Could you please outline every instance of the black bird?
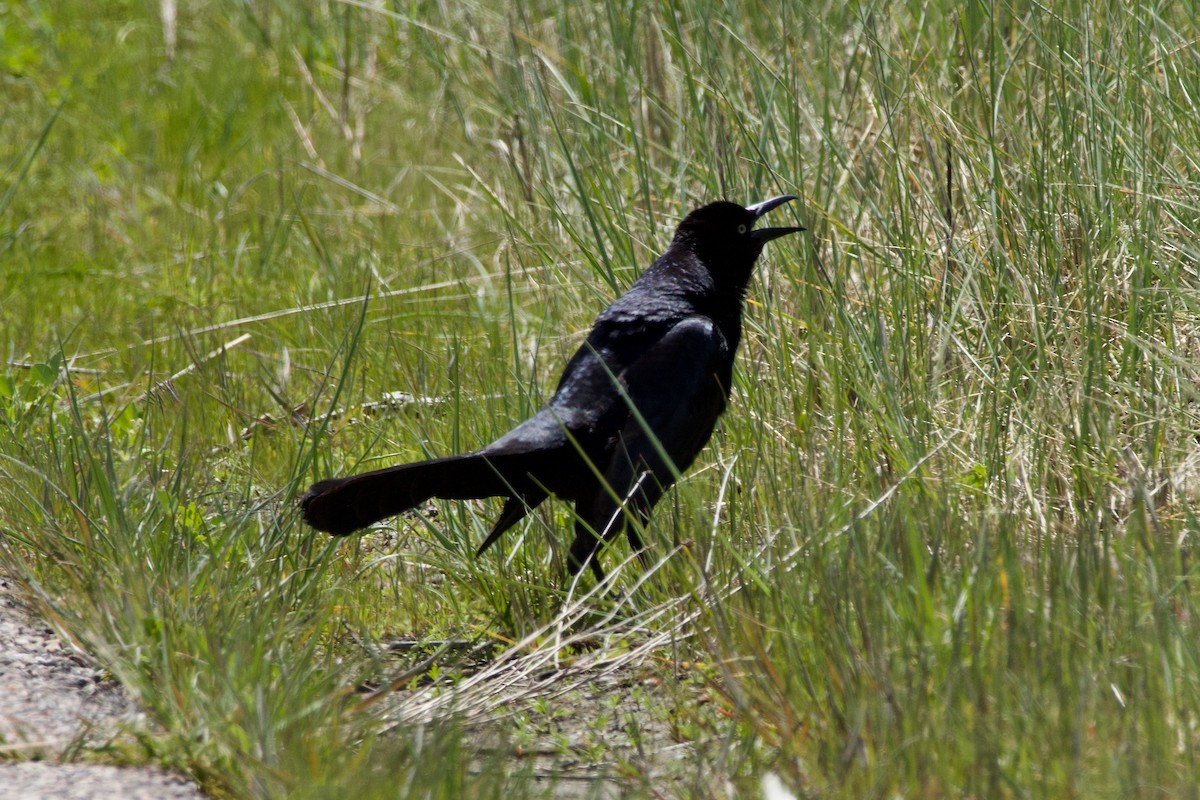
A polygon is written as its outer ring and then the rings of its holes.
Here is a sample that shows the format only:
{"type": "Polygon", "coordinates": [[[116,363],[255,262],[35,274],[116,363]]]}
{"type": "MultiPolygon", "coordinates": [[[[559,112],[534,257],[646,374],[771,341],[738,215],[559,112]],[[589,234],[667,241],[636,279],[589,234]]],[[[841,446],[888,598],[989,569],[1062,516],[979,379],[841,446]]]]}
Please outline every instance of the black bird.
{"type": "Polygon", "coordinates": [[[646,559],[637,528],[625,526],[629,515],[644,525],[654,505],[705,445],[729,398],[734,358],[741,336],[742,301],[755,263],[767,241],[804,229],[798,227],[752,228],[759,217],[796,197],[787,194],[745,207],[723,200],[691,212],[678,227],[667,251],[619,298],[599,316],[585,342],[567,364],[548,406],[488,446],[472,453],[395,466],[314,484],[299,501],[305,521],[318,530],[344,536],[436,497],[446,499],[507,498],[499,517],[477,552],[482,553],[508,529],[551,495],[575,502],[575,538],[569,552],[568,568],[573,576],[589,563],[599,581],[604,575],[597,556],[601,545],[627,530],[632,548],[646,559]]]}

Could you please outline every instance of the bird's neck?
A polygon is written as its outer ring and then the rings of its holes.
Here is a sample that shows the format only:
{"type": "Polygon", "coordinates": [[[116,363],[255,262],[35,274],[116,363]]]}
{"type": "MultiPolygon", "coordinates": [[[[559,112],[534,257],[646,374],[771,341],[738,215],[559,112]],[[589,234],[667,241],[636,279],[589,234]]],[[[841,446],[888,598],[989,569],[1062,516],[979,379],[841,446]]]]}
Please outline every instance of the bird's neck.
{"type": "Polygon", "coordinates": [[[683,300],[697,313],[710,318],[716,323],[731,345],[735,346],[741,334],[741,319],[748,282],[741,280],[719,280],[702,259],[690,252],[687,257],[664,258],[665,266],[671,277],[670,281],[683,300]]]}

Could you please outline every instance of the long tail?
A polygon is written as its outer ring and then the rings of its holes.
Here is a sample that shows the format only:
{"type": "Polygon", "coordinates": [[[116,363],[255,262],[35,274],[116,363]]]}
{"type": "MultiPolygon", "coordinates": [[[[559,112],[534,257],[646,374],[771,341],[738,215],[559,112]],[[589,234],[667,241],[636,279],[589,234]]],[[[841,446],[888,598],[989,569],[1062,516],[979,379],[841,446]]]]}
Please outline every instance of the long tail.
{"type": "Polygon", "coordinates": [[[485,456],[477,453],[400,465],[341,478],[333,478],[314,483],[299,501],[305,522],[320,531],[343,536],[410,509],[434,497],[446,499],[475,499],[496,496],[518,496],[536,490],[536,477],[529,476],[540,460],[537,453],[528,453],[485,456]]]}

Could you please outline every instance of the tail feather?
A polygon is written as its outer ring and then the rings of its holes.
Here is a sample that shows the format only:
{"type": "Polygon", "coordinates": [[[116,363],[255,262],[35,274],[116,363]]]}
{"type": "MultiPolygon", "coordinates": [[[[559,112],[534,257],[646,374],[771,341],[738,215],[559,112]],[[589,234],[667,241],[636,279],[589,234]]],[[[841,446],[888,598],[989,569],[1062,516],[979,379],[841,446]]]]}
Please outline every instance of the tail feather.
{"type": "Polygon", "coordinates": [[[341,478],[326,479],[312,485],[299,502],[305,522],[316,529],[335,535],[343,536],[415,507],[431,498],[470,499],[521,494],[537,487],[536,478],[529,476],[538,461],[536,453],[490,456],[475,453],[400,465],[341,478]]]}
{"type": "Polygon", "coordinates": [[[476,551],[476,556],[481,555],[493,545],[500,537],[504,533],[528,514],[531,509],[537,506],[546,499],[548,495],[545,491],[539,491],[533,494],[518,494],[509,497],[488,535],[476,551]]]}

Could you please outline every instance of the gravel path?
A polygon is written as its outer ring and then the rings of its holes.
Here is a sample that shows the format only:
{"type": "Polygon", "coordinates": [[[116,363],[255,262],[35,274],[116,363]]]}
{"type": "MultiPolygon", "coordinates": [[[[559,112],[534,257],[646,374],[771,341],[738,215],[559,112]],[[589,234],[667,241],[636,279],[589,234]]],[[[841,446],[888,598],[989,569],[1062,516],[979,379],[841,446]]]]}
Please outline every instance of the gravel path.
{"type": "Polygon", "coordinates": [[[119,735],[122,724],[137,723],[141,714],[120,687],[62,644],[49,627],[33,621],[16,600],[10,584],[0,576],[0,796],[6,800],[137,800],[203,800],[204,796],[192,783],[156,767],[120,767],[62,762],[83,749],[107,742],[119,735]]]}

